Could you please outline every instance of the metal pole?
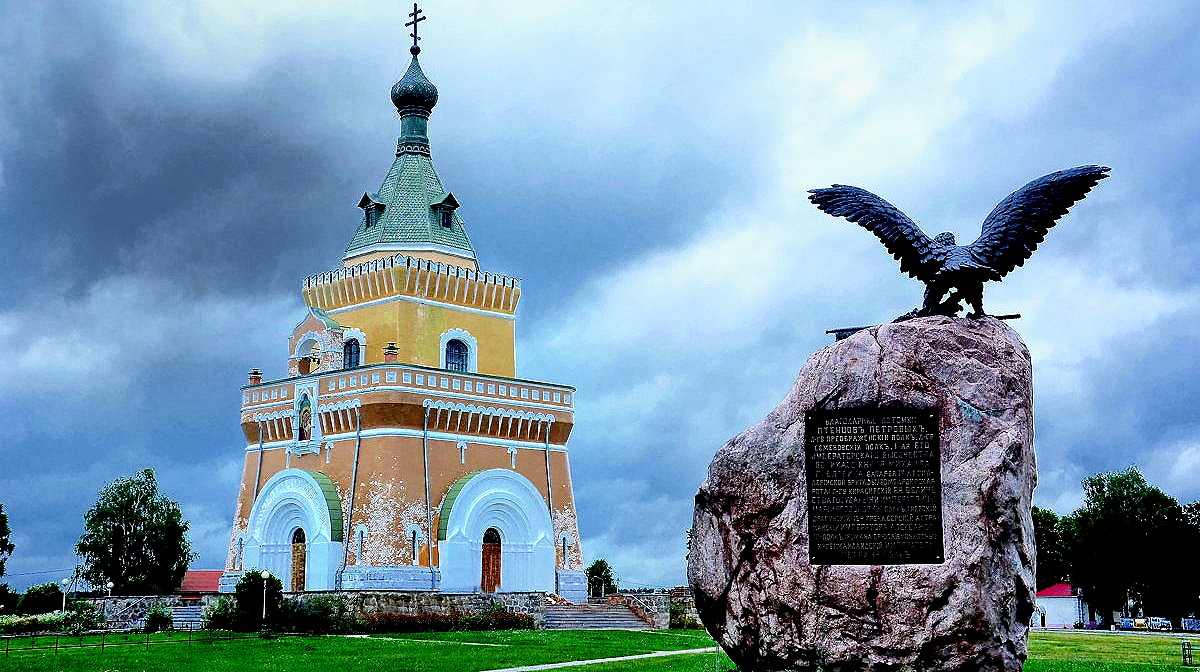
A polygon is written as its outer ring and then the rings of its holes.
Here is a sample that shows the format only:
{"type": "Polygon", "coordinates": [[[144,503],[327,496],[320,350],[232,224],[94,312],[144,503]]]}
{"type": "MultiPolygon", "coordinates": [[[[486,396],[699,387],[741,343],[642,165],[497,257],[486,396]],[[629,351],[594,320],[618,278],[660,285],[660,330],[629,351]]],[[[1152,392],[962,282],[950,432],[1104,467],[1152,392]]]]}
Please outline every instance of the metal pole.
{"type": "Polygon", "coordinates": [[[424,415],[422,440],[424,468],[425,499],[428,541],[428,558],[431,586],[431,590],[436,589],[436,577],[433,565],[433,541],[436,534],[432,527],[432,518],[430,484],[428,449],[428,430],[430,407],[426,406],[424,415]]]}

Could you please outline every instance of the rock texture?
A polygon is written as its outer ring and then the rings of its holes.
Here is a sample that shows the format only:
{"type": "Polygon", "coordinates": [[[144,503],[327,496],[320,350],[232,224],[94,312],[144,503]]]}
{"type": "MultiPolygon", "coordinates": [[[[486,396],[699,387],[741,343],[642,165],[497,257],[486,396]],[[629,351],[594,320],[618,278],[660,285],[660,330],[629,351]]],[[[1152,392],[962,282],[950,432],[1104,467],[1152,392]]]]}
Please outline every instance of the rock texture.
{"type": "Polygon", "coordinates": [[[688,572],[703,623],[742,670],[799,669],[831,672],[855,670],[1020,671],[1026,656],[1027,627],[1033,609],[1035,552],[1030,502],[1036,478],[1033,438],[1031,365],[1028,351],[1016,333],[999,320],[930,317],[866,329],[812,355],[786,399],[760,423],[720,448],[697,495],[688,572]],[[816,566],[809,564],[804,463],[804,413],[811,408],[848,408],[873,405],[940,409],[942,500],[946,561],[940,565],[816,566]]]}

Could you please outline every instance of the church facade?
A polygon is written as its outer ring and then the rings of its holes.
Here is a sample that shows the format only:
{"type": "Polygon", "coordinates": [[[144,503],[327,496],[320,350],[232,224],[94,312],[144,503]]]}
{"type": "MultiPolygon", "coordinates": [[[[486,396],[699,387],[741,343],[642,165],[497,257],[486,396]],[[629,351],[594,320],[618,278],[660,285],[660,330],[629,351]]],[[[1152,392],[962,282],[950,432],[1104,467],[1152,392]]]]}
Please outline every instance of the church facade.
{"type": "Polygon", "coordinates": [[[393,162],[377,191],[365,193],[357,203],[363,215],[344,253],[342,267],[306,278],[302,290],[307,310],[288,340],[287,378],[266,381],[256,368],[242,389],[241,425],[246,441],[244,467],[221,590],[230,592],[244,571],[266,569],[282,579],[286,590],[428,590],[450,592],[548,591],[578,602],[587,599],[567,449],[573,423],[574,387],[516,377],[515,321],[522,290],[519,279],[481,271],[455,196],[444,188],[431,160],[427,126],[439,93],[422,71],[414,45],[410,66],[391,91],[401,128],[393,162]]]}

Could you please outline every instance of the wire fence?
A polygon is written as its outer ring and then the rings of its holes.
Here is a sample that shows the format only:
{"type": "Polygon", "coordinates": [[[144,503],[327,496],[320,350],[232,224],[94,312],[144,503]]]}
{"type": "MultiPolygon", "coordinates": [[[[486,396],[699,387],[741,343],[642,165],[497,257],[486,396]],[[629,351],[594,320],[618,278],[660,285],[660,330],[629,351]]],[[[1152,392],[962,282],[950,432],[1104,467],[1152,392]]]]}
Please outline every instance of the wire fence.
{"type": "MultiPolygon", "coordinates": [[[[5,657],[14,652],[29,651],[54,651],[93,648],[103,652],[107,647],[142,646],[148,651],[151,646],[167,644],[212,644],[218,642],[260,638],[263,633],[239,633],[225,631],[185,628],[154,633],[99,630],[76,635],[63,633],[38,633],[0,636],[5,657]]],[[[289,633],[271,633],[271,636],[284,636],[289,633]]]]}

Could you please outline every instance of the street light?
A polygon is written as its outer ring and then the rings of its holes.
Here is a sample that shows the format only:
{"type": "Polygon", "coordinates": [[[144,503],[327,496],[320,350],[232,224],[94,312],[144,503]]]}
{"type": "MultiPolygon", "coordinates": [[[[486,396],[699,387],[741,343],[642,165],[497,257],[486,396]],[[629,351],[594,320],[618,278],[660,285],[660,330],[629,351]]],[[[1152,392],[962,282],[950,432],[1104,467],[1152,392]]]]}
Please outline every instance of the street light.
{"type": "Polygon", "coordinates": [[[266,605],[267,581],[271,575],[267,570],[261,570],[260,575],[263,580],[263,600],[262,623],[264,630],[266,627],[266,605]]]}
{"type": "Polygon", "coordinates": [[[63,578],[60,582],[62,585],[62,610],[65,614],[66,598],[66,590],[70,581],[70,578],[63,578]]]}
{"type": "Polygon", "coordinates": [[[114,584],[111,580],[106,583],[106,587],[108,592],[108,597],[110,597],[111,599],[112,593],[112,589],[114,588],[114,584]]]}

